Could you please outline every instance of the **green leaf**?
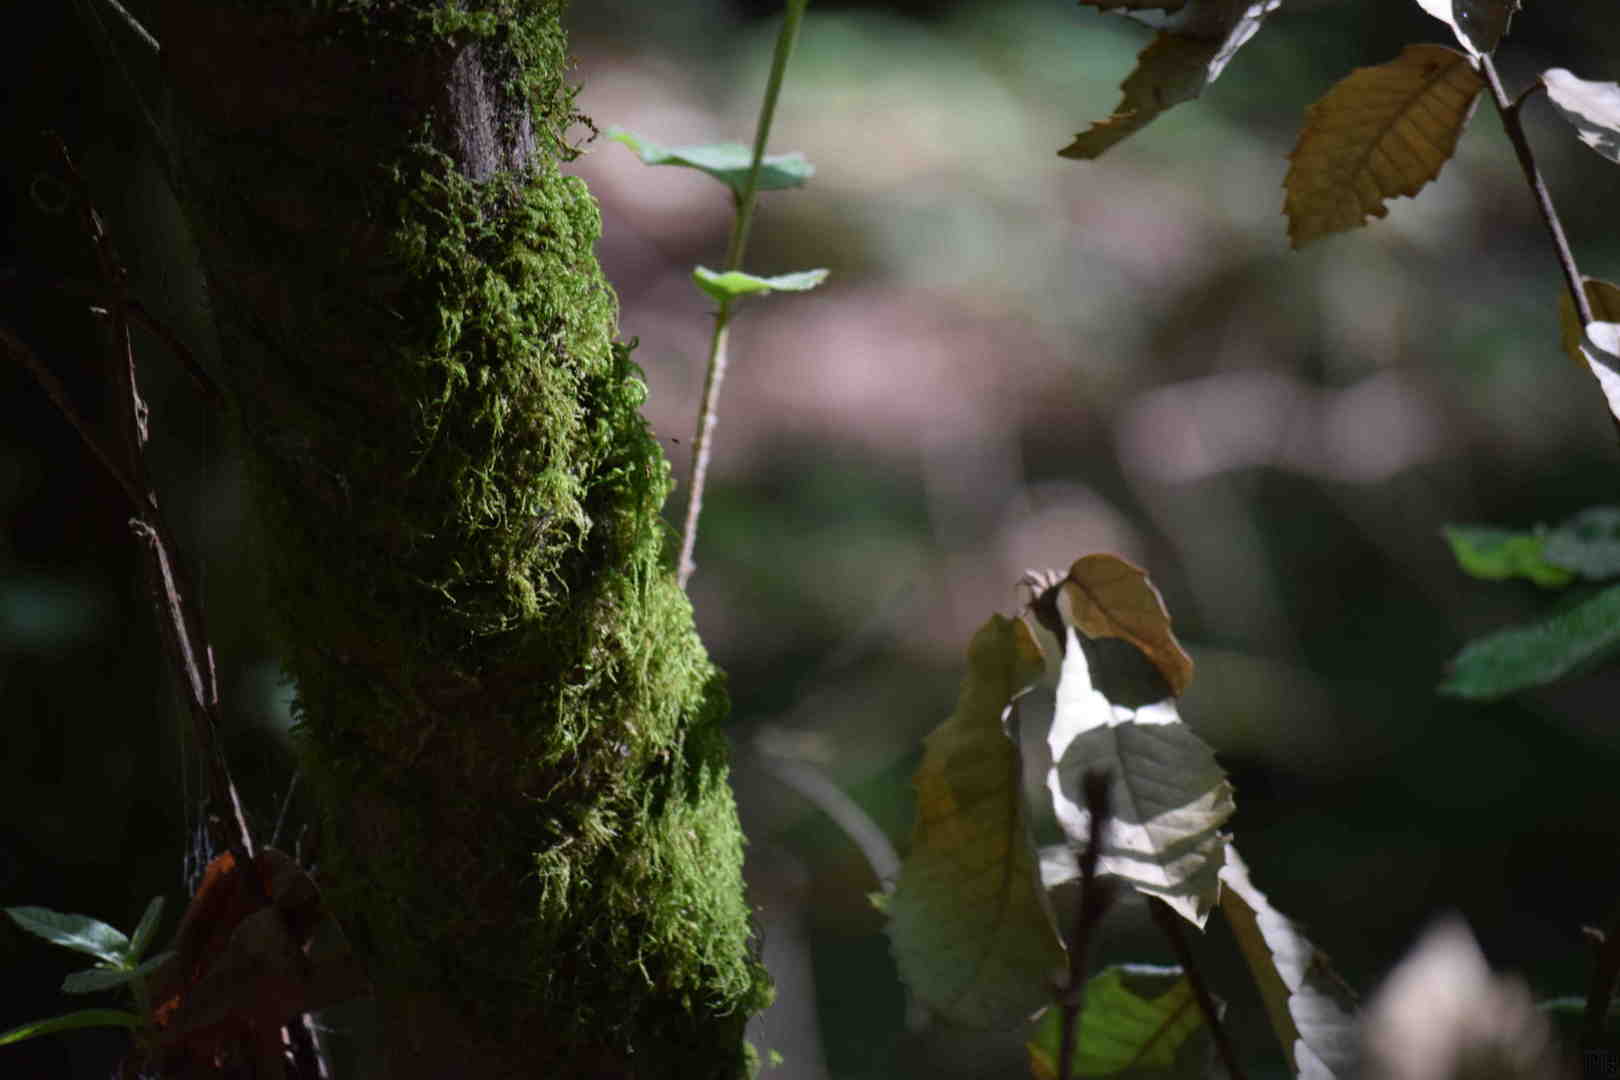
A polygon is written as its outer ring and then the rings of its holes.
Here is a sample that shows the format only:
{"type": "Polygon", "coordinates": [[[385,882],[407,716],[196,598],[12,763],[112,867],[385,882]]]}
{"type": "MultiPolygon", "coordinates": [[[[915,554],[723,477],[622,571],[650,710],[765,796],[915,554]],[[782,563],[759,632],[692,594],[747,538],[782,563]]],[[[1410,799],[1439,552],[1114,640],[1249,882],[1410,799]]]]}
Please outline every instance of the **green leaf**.
{"type": "MultiPolygon", "coordinates": [[[[740,144],[726,143],[668,148],[616,126],[607,131],[609,138],[622,143],[635,152],[645,164],[682,166],[697,169],[721,181],[740,197],[746,185],[752,162],[752,150],[740,144]]],[[[764,156],[756,185],[756,191],[778,190],[803,186],[815,171],[814,166],[800,152],[764,156]]]]}
{"type": "Polygon", "coordinates": [[[113,1027],[136,1028],[142,1026],[143,1020],[139,1015],[125,1011],[109,1009],[88,1009],[25,1024],[0,1034],[0,1046],[16,1043],[33,1037],[89,1027],[113,1027]]]}
{"type": "Polygon", "coordinates": [[[1597,506],[1581,511],[1553,530],[1546,537],[1545,556],[1549,562],[1590,579],[1602,579],[1620,575],[1620,507],[1597,506]]]}
{"type": "Polygon", "coordinates": [[[1543,528],[1528,532],[1484,526],[1446,525],[1442,531],[1461,569],[1472,577],[1495,581],[1519,577],[1526,578],[1544,587],[1562,587],[1576,578],[1570,570],[1549,560],[1545,554],[1546,534],[1543,528]]]}
{"type": "Polygon", "coordinates": [[[61,990],[67,993],[90,993],[126,984],[145,977],[158,969],[174,955],[172,951],[162,953],[133,968],[115,967],[98,967],[72,973],[65,977],[61,990]]]}
{"type": "Polygon", "coordinates": [[[1529,687],[1546,684],[1581,666],[1596,661],[1620,648],[1620,584],[1604,589],[1539,622],[1503,630],[1468,644],[1451,663],[1449,675],[1439,688],[1442,693],[1475,700],[1495,699],[1529,687]]]}
{"type": "Polygon", "coordinates": [[[89,916],[61,913],[40,907],[23,906],[6,908],[7,914],[23,929],[54,944],[112,963],[121,963],[127,955],[130,940],[121,931],[89,916]]]}
{"type": "MultiPolygon", "coordinates": [[[[1143,965],[1109,966],[1087,981],[1074,1062],[1074,1075],[1159,1080],[1202,1080],[1207,1077],[1214,1043],[1189,983],[1180,967],[1154,967],[1143,965]]],[[[1057,1076],[1063,1020],[1061,1010],[1052,1007],[1043,1014],[1026,1046],[1036,1080],[1052,1080],[1057,1076]]]]}
{"type": "Polygon", "coordinates": [[[1296,1076],[1330,1080],[1358,1074],[1359,1043],[1354,996],[1332,968],[1329,961],[1252,883],[1246,863],[1229,843],[1225,864],[1219,874],[1223,886],[1219,904],[1259,989],[1272,1026],[1296,1076]]]}
{"type": "Polygon", "coordinates": [[[754,294],[767,294],[773,291],[807,291],[821,284],[829,274],[825,268],[791,273],[765,278],[738,271],[719,273],[700,266],[694,269],[693,277],[698,287],[718,302],[725,302],[754,294]]]}
{"type": "Polygon", "coordinates": [[[153,938],[160,924],[165,902],[163,896],[156,896],[149,903],[137,927],[132,936],[127,955],[131,961],[139,960],[150,946],[153,938]]]}
{"type": "Polygon", "coordinates": [[[1040,651],[1024,622],[995,615],[978,630],[969,646],[968,667],[954,713],[926,738],[924,758],[916,773],[917,819],[910,851],[888,904],[888,934],[901,975],[920,1000],[947,1020],[969,1028],[1006,1028],[1018,1025],[1050,999],[1052,981],[1064,968],[1064,953],[1040,882],[1024,807],[1019,752],[1004,726],[1018,698],[1042,673],[1040,651]]]}

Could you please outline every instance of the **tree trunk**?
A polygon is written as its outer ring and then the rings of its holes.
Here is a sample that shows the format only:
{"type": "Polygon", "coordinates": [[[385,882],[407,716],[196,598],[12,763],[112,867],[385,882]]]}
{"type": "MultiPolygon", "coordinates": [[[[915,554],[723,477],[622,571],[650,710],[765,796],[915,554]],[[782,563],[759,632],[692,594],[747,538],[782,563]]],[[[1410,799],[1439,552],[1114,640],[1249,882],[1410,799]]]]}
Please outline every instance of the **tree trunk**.
{"type": "Polygon", "coordinates": [[[296,685],[299,753],[324,805],[321,881],[375,980],[386,1077],[736,1076],[748,1067],[743,1024],[769,998],[740,885],[741,839],[726,777],[725,696],[669,567],[659,509],[670,484],[668,466],[637,412],[645,390],[627,349],[614,343],[616,302],[593,257],[599,213],[580,180],[558,174],[573,114],[557,0],[380,0],[367,4],[162,0],[158,29],[174,108],[166,150],[205,265],[228,389],[239,417],[270,567],[269,613],[296,685]]]}

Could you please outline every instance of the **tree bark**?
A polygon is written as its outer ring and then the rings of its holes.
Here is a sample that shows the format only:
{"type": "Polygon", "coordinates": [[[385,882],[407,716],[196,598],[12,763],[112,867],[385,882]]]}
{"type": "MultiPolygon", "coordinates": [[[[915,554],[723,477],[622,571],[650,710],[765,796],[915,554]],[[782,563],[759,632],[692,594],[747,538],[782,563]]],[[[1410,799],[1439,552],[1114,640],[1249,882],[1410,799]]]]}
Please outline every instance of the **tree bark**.
{"type": "Polygon", "coordinates": [[[743,1024],[770,994],[753,949],[740,877],[741,840],[726,775],[724,684],[703,650],[670,566],[659,509],[670,484],[668,466],[638,412],[645,390],[627,349],[615,343],[616,302],[594,259],[599,213],[581,182],[558,173],[572,113],[558,0],[375,0],[372,4],[161,0],[158,32],[172,103],[165,150],[204,261],[228,391],[239,419],[270,564],[269,612],[297,687],[298,751],[325,809],[321,881],[375,981],[387,1077],[737,1076],[749,1067],[743,1024]]]}

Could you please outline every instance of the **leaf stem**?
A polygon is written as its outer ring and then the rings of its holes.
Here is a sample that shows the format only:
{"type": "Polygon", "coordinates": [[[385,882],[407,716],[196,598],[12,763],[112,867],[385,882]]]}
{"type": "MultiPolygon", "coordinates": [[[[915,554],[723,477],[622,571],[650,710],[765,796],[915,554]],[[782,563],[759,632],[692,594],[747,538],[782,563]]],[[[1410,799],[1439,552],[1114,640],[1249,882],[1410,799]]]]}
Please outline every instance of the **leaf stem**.
{"type": "Polygon", "coordinates": [[[1479,62],[1505,130],[1536,201],[1541,218],[1549,233],[1575,309],[1583,327],[1593,321],[1593,313],[1587,298],[1580,272],[1545,183],[1537,166],[1520,118],[1520,110],[1534,88],[1529,89],[1516,100],[1509,99],[1490,55],[1480,55],[1479,62]]]}
{"type": "MultiPolygon", "coordinates": [[[[693,557],[707,473],[712,453],[712,434],[717,421],[717,403],[727,366],[727,348],[733,300],[729,297],[720,301],[710,346],[689,475],[687,504],[677,565],[677,583],[684,589],[696,567],[693,557]]],[[[757,199],[759,178],[780,89],[808,0],[788,0],[783,23],[777,41],[756,130],[751,165],[745,184],[736,197],[736,210],[724,268],[725,273],[740,269],[757,199]]]]}
{"type": "Polygon", "coordinates": [[[1162,900],[1156,897],[1148,897],[1148,907],[1155,921],[1166,935],[1211,1031],[1217,1051],[1231,1080],[1245,1080],[1245,1076],[1227,1032],[1222,1024],[1213,999],[1193,958],[1179,915],[1162,900]]]}

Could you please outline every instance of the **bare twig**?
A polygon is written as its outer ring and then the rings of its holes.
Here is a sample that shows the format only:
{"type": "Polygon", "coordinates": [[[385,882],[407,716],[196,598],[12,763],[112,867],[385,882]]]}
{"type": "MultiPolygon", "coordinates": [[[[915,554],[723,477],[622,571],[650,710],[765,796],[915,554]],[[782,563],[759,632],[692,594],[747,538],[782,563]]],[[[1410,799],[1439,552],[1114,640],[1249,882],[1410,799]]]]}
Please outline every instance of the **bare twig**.
{"type": "Polygon", "coordinates": [[[1480,69],[1486,79],[1499,115],[1536,202],[1542,220],[1551,238],[1572,302],[1583,326],[1593,322],[1593,314],[1585,292],[1584,282],[1545,183],[1539,171],[1521,121],[1520,110],[1540,84],[1539,80],[1515,100],[1509,99],[1490,55],[1481,55],[1479,59],[1480,69]]]}
{"type": "Polygon", "coordinates": [[[1155,921],[1166,935],[1209,1027],[1218,1053],[1231,1080],[1244,1080],[1244,1074],[1229,1036],[1222,1023],[1214,1001],[1195,962],[1178,914],[1163,901],[1151,896],[1147,904],[1155,921]]]}

